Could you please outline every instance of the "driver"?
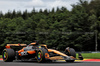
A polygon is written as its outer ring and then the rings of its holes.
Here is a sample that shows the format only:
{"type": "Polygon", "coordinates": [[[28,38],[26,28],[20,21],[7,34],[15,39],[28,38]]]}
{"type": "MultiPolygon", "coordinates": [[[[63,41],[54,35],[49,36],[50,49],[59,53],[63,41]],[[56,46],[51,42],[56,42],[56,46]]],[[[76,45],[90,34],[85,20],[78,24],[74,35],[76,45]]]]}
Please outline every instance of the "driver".
{"type": "Polygon", "coordinates": [[[39,45],[38,41],[34,41],[36,42],[31,43],[31,45],[39,45]]]}

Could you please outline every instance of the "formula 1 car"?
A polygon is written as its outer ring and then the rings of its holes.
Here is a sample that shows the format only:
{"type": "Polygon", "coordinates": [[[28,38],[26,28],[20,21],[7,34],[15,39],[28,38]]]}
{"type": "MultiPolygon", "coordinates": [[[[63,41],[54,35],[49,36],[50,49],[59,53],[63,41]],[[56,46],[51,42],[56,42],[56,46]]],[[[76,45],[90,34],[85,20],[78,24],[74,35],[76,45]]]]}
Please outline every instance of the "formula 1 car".
{"type": "Polygon", "coordinates": [[[62,52],[52,49],[48,49],[47,46],[48,45],[40,44],[36,41],[37,42],[30,43],[29,45],[23,44],[8,44],[6,45],[6,49],[4,49],[2,54],[3,58],[3,61],[8,62],[12,62],[14,60],[19,60],[24,61],[28,60],[26,61],[31,60],[36,60],[38,62],[42,62],[51,61],[55,60],[53,61],[58,60],[65,60],[67,62],[74,62],[74,61],[80,59],[78,60],[83,60],[83,58],[81,54],[79,54],[79,58],[77,59],[76,58],[76,53],[74,49],[72,48],[67,47],[64,52],[62,52]],[[20,50],[16,51],[17,50],[12,49],[12,46],[20,47],[24,47],[20,50]]]}

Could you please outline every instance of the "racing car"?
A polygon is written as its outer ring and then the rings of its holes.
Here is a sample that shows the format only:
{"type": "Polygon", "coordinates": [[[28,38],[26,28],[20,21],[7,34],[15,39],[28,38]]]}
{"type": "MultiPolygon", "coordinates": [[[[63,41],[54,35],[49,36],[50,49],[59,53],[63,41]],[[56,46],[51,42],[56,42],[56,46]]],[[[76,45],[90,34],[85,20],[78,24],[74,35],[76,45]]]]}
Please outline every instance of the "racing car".
{"type": "Polygon", "coordinates": [[[24,44],[8,44],[4,47],[7,47],[4,49],[2,53],[3,61],[6,62],[12,62],[14,60],[28,61],[29,60],[36,60],[38,62],[45,62],[50,61],[61,60],[65,60],[67,62],[74,62],[75,60],[79,60],[83,60],[83,58],[81,54],[79,52],[79,56],[78,59],[76,57],[76,53],[74,49],[69,47],[65,48],[65,51],[63,52],[58,51],[58,50],[53,49],[49,49],[48,50],[47,45],[43,44],[39,44],[36,40],[35,42],[28,44],[30,45],[24,44]],[[13,46],[20,47],[24,47],[19,50],[13,49],[12,49],[13,46]]]}

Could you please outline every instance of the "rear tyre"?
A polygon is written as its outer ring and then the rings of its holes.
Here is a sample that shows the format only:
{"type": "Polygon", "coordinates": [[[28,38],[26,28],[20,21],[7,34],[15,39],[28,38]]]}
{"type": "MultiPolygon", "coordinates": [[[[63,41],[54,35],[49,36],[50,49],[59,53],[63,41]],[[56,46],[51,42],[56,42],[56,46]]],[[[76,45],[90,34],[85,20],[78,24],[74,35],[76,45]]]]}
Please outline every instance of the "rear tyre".
{"type": "MultiPolygon", "coordinates": [[[[68,56],[74,56],[72,57],[76,58],[76,53],[74,49],[73,48],[69,48],[68,56]]],[[[74,62],[76,60],[66,60],[66,62],[74,62]]]]}
{"type": "Polygon", "coordinates": [[[4,63],[5,62],[12,62],[15,58],[15,53],[13,49],[4,49],[2,55],[4,63]]]}
{"type": "Polygon", "coordinates": [[[46,49],[42,48],[38,50],[36,54],[37,61],[40,63],[42,62],[46,62],[46,57],[45,59],[46,56],[44,55],[49,53],[48,52],[46,49]]]}

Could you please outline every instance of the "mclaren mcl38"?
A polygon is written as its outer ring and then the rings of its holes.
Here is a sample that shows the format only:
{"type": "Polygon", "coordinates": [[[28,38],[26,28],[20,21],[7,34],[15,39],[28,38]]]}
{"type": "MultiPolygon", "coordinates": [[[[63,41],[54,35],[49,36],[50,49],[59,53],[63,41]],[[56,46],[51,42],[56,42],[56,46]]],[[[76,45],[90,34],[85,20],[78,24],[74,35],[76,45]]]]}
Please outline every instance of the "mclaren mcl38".
{"type": "Polygon", "coordinates": [[[31,60],[36,60],[38,62],[45,62],[50,61],[61,60],[65,60],[67,62],[74,62],[76,60],[83,60],[83,58],[81,54],[79,52],[79,56],[80,57],[76,58],[76,53],[74,49],[72,48],[68,48],[70,47],[65,48],[65,51],[63,52],[58,51],[58,50],[53,49],[49,49],[48,50],[47,45],[42,44],[38,44],[38,42],[34,42],[32,43],[28,44],[30,45],[22,44],[8,44],[4,47],[7,47],[3,50],[2,54],[4,63],[5,62],[12,62],[14,60],[19,60],[24,61],[28,60],[26,61],[31,60]],[[20,50],[12,49],[12,46],[21,47],[22,47],[20,50]]]}

